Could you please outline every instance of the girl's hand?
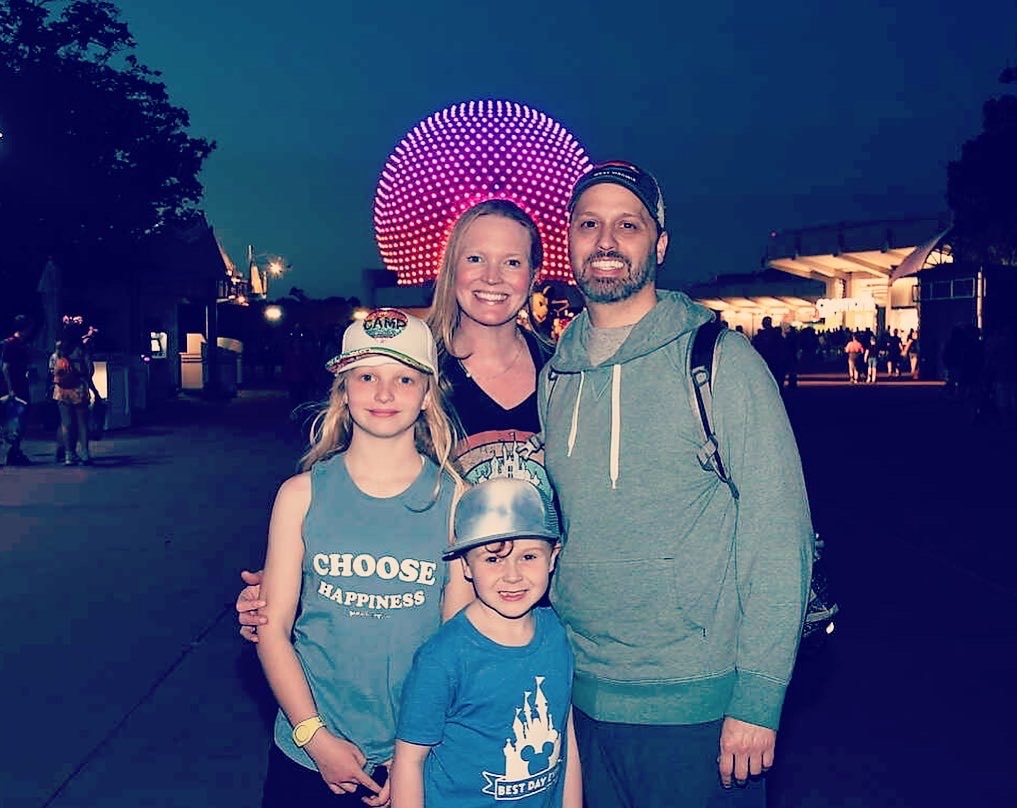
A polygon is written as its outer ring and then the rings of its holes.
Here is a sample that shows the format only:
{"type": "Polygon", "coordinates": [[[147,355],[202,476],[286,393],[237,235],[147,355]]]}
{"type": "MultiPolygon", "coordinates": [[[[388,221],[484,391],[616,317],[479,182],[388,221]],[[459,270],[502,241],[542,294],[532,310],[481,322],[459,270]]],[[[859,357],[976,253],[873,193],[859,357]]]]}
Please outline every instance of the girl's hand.
{"type": "MultiPolygon", "coordinates": [[[[390,792],[391,786],[391,780],[386,778],[386,782],[376,796],[366,796],[361,799],[365,804],[374,808],[384,808],[390,804],[391,798],[390,792]]],[[[392,760],[391,759],[382,763],[389,771],[391,768],[392,760]]]]}
{"type": "Polygon", "coordinates": [[[313,759],[326,785],[336,794],[352,794],[360,784],[378,794],[383,788],[371,778],[363,769],[366,758],[357,746],[347,740],[334,736],[324,728],[317,731],[312,739],[304,748],[313,759]]]}

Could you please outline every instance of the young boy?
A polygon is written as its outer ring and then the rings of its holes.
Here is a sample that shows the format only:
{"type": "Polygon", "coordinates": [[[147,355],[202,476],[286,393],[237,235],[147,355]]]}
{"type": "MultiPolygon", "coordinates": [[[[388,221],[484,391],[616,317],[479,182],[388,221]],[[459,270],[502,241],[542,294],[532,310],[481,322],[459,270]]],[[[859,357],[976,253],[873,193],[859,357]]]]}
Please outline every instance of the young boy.
{"type": "Polygon", "coordinates": [[[476,598],[418,650],[403,689],[392,776],[392,808],[494,806],[507,800],[520,808],[563,806],[581,808],[581,775],[570,708],[573,661],[563,626],[550,608],[535,608],[545,592],[559,551],[557,521],[536,487],[521,479],[500,478],[479,483],[462,495],[454,515],[454,542],[443,556],[462,566],[463,575],[472,583],[476,598]]]}

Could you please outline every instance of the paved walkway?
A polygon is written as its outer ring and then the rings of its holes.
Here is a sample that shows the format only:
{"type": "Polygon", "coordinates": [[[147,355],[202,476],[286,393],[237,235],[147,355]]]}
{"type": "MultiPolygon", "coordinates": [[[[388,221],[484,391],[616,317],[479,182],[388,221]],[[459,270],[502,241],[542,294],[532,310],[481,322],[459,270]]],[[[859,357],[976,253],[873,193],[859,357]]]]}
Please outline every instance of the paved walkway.
{"type": "MultiPolygon", "coordinates": [[[[70,808],[247,806],[258,803],[273,708],[252,648],[238,639],[232,607],[240,567],[260,565],[272,495],[300,452],[300,437],[278,395],[247,393],[228,404],[179,401],[149,425],[113,433],[95,445],[96,468],[53,466],[48,436],[35,434],[26,446],[37,466],[0,470],[0,606],[5,632],[0,681],[0,806],[70,808]]],[[[805,385],[789,401],[804,460],[816,524],[828,542],[827,563],[843,611],[833,641],[821,653],[803,658],[792,687],[778,743],[778,766],[771,775],[771,808],[1005,805],[1013,803],[1006,762],[1014,753],[1010,688],[1017,675],[1012,653],[1017,506],[1012,487],[1017,428],[974,421],[939,388],[896,382],[877,386],[805,385]]]]}
{"type": "Polygon", "coordinates": [[[95,468],[54,466],[51,442],[36,433],[26,446],[35,467],[0,469],[0,614],[4,615],[5,637],[0,686],[0,713],[4,718],[0,747],[0,804],[5,808],[28,806],[236,806],[257,804],[268,741],[265,689],[255,655],[236,635],[232,601],[239,585],[238,568],[262,563],[268,516],[275,488],[292,469],[300,446],[284,400],[277,395],[251,394],[222,405],[181,399],[147,426],[114,432],[94,444],[95,468]]]}

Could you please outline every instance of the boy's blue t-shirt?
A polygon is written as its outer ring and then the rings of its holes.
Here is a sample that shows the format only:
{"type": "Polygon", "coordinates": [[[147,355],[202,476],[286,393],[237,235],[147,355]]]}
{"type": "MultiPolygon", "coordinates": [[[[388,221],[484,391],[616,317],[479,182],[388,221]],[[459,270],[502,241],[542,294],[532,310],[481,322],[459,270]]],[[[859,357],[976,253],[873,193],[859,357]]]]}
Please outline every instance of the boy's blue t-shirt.
{"type": "Polygon", "coordinates": [[[535,608],[534,639],[525,647],[503,647],[484,636],[470,623],[463,610],[417,651],[411,671],[405,683],[397,732],[398,740],[432,747],[424,765],[424,792],[427,805],[454,806],[487,806],[507,802],[528,808],[561,805],[567,750],[567,716],[570,707],[573,661],[564,628],[551,608],[535,608]]]}

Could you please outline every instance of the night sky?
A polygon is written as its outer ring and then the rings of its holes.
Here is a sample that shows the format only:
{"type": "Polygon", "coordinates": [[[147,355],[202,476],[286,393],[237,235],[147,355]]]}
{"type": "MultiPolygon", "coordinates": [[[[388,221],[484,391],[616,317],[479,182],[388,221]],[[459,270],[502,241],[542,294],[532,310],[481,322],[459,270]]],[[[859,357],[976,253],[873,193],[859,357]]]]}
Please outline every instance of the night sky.
{"type": "Polygon", "coordinates": [[[203,173],[206,215],[229,254],[242,267],[248,242],[259,252],[285,255],[293,269],[271,289],[273,297],[297,285],[313,296],[361,295],[360,270],[382,265],[373,237],[372,202],[379,173],[393,147],[418,121],[456,102],[500,97],[538,108],[571,130],[595,160],[629,158],[656,174],[664,189],[672,244],[661,285],[669,286],[758,269],[769,231],[844,221],[939,213],[945,209],[946,165],[981,128],[981,104],[1007,88],[996,80],[1002,68],[1017,61],[1017,5],[1001,0],[860,0],[843,4],[725,0],[703,3],[515,0],[501,4],[464,0],[365,3],[246,0],[176,0],[173,4],[122,0],[117,4],[136,39],[140,61],[161,72],[173,102],[191,112],[191,134],[218,141],[203,173]]]}

